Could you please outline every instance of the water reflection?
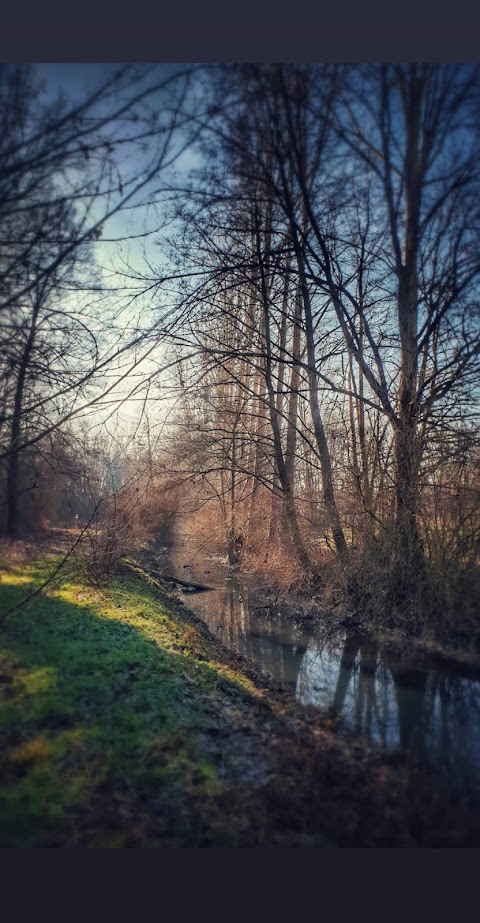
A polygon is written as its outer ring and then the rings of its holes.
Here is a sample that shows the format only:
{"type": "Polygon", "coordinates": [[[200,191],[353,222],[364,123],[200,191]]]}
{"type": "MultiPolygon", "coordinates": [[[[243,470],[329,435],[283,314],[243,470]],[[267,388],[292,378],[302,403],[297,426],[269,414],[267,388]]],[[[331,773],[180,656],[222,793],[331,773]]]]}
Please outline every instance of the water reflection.
{"type": "Polygon", "coordinates": [[[263,610],[255,608],[250,599],[250,595],[247,587],[239,585],[233,577],[225,581],[223,588],[199,595],[190,596],[185,600],[189,606],[206,621],[211,629],[227,647],[246,657],[255,671],[274,677],[278,681],[294,690],[297,686],[300,671],[312,632],[298,628],[292,619],[277,613],[273,619],[266,616],[263,610]]]}
{"type": "MultiPolygon", "coordinates": [[[[341,732],[360,734],[371,744],[401,750],[423,760],[459,795],[471,796],[480,804],[480,670],[442,662],[426,657],[410,662],[401,661],[393,650],[381,652],[373,640],[353,632],[345,632],[333,638],[322,635],[322,627],[306,629],[297,625],[294,619],[280,612],[268,613],[257,607],[255,599],[247,587],[220,568],[211,567],[208,571],[197,568],[191,578],[217,584],[218,588],[211,592],[188,596],[188,605],[204,619],[225,645],[246,657],[256,671],[267,674],[293,690],[300,701],[333,711],[341,718],[341,732]]],[[[171,567],[180,577],[179,562],[171,561],[171,567]]]]}
{"type": "Polygon", "coordinates": [[[471,796],[480,804],[480,671],[437,661],[431,657],[412,664],[401,662],[393,651],[380,651],[374,642],[357,634],[347,634],[340,650],[319,650],[315,640],[306,652],[300,672],[297,693],[302,700],[323,707],[328,706],[341,717],[344,729],[364,736],[370,744],[391,748],[397,748],[418,758],[443,777],[450,788],[462,796],[471,796]]]}

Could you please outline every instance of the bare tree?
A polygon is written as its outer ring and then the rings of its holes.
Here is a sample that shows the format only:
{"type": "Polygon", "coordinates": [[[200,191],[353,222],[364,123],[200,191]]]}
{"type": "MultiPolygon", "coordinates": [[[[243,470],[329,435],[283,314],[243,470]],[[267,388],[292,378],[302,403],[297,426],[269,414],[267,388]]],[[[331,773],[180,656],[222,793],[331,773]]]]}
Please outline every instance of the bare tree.
{"type": "MultiPolygon", "coordinates": [[[[144,221],[146,207],[159,209],[164,193],[158,177],[189,144],[185,103],[189,77],[188,69],[166,76],[157,68],[121,67],[74,105],[60,99],[46,103],[36,88],[32,67],[3,65],[0,74],[2,133],[0,144],[0,272],[2,417],[0,422],[1,452],[5,470],[6,533],[12,537],[18,532],[19,473],[39,443],[66,422],[100,404],[102,392],[112,396],[112,378],[106,385],[105,371],[116,368],[131,346],[137,349],[129,368],[133,369],[141,359],[138,350],[147,339],[152,350],[152,332],[138,327],[132,336],[132,305],[143,293],[123,280],[118,268],[108,271],[99,261],[126,237],[133,239],[148,236],[144,221]],[[108,238],[104,229],[134,209],[137,219],[130,234],[123,229],[108,238]]],[[[116,373],[117,383],[125,379],[125,370],[116,373]]]]}

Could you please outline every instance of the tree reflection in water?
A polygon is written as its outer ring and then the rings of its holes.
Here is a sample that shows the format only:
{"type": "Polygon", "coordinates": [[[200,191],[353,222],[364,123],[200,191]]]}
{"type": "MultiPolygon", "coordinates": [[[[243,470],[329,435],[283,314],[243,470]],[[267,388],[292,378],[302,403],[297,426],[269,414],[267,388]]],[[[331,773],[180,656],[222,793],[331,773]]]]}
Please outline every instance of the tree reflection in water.
{"type": "Polygon", "coordinates": [[[360,734],[370,742],[388,747],[397,747],[425,763],[443,777],[448,786],[463,796],[472,796],[480,803],[480,671],[463,668],[425,658],[416,664],[407,664],[391,651],[380,652],[376,643],[356,633],[349,633],[345,638],[339,661],[336,685],[331,698],[332,710],[343,719],[345,728],[360,734]]]}
{"type": "MultiPolygon", "coordinates": [[[[235,577],[223,573],[217,590],[189,597],[188,605],[201,616],[225,645],[246,657],[256,671],[270,676],[293,690],[299,700],[333,711],[341,718],[340,732],[360,734],[372,745],[397,748],[425,762],[461,795],[473,795],[480,804],[480,670],[439,662],[427,657],[410,662],[391,651],[381,651],[373,640],[356,632],[322,638],[321,633],[298,626],[292,618],[280,611],[267,614],[250,603],[248,588],[238,583],[235,577]]],[[[196,578],[202,580],[202,573],[197,571],[196,578]]]]}
{"type": "Polygon", "coordinates": [[[202,601],[196,602],[197,612],[199,604],[204,610],[204,617],[210,626],[225,645],[246,657],[255,671],[271,676],[277,681],[295,690],[297,686],[300,668],[313,631],[307,631],[295,625],[293,620],[280,612],[276,613],[271,617],[261,614],[249,605],[249,594],[247,588],[239,586],[235,580],[231,579],[224,588],[209,594],[203,607],[202,601]]]}

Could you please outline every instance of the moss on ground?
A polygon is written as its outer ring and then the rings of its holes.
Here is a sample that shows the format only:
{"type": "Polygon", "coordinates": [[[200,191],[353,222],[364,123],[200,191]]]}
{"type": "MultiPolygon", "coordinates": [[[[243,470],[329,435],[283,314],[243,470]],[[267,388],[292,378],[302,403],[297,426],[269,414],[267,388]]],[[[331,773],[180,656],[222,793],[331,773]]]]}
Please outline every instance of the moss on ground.
{"type": "MultiPolygon", "coordinates": [[[[212,800],[223,787],[204,743],[205,730],[215,721],[215,695],[220,681],[247,695],[254,691],[251,681],[215,659],[214,647],[200,641],[195,626],[159,596],[158,590],[128,575],[114,580],[104,592],[84,587],[70,577],[9,615],[1,631],[0,676],[1,779],[0,784],[0,846],[91,845],[127,845],[129,841],[144,845],[180,840],[191,845],[202,839],[212,800]],[[198,811],[200,802],[208,808],[206,812],[198,811]]],[[[2,571],[0,611],[7,611],[45,580],[45,565],[31,564],[2,571]]]]}
{"type": "MultiPolygon", "coordinates": [[[[102,590],[90,588],[68,573],[5,618],[0,629],[0,847],[125,847],[188,846],[471,845],[479,832],[423,779],[378,759],[345,750],[318,715],[305,713],[258,681],[155,581],[147,581],[141,571],[132,567],[102,590]]],[[[1,570],[0,615],[18,604],[46,579],[49,564],[16,562],[1,570]]]]}

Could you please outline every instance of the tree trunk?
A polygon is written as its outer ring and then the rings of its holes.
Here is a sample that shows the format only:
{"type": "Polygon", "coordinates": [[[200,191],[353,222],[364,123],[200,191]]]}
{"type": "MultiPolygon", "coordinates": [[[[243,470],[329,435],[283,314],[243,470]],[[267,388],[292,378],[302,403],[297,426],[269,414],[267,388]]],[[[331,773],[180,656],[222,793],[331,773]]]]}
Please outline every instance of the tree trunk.
{"type": "MultiPolygon", "coordinates": [[[[287,327],[287,314],[290,284],[290,276],[289,271],[290,257],[287,264],[285,277],[282,310],[282,315],[280,333],[277,387],[276,410],[278,419],[282,418],[284,398],[283,392],[285,373],[285,362],[284,358],[286,349],[287,327]]],[[[282,494],[280,481],[277,468],[275,470],[272,495],[270,525],[268,541],[269,545],[275,544],[279,535],[282,512],[282,494]]]]}
{"type": "Polygon", "coordinates": [[[36,325],[40,304],[36,302],[33,313],[28,337],[20,362],[15,390],[9,450],[10,454],[7,457],[6,514],[6,535],[12,539],[17,537],[19,531],[18,512],[18,502],[19,448],[21,428],[21,416],[26,377],[35,338],[36,325]]]}
{"type": "Polygon", "coordinates": [[[399,273],[397,305],[400,340],[400,375],[395,433],[396,541],[397,567],[406,591],[411,590],[411,581],[423,568],[423,552],[417,524],[418,482],[420,455],[417,434],[418,410],[417,376],[418,358],[417,332],[418,320],[418,274],[417,269],[420,227],[421,192],[424,168],[420,149],[422,96],[425,89],[422,74],[417,71],[416,65],[411,65],[405,87],[405,116],[406,130],[405,183],[406,205],[403,258],[399,273]]]}
{"type": "Polygon", "coordinates": [[[322,474],[324,502],[326,511],[336,550],[341,561],[345,562],[348,554],[348,549],[335,500],[330,453],[321,414],[318,395],[318,385],[316,371],[316,361],[312,314],[309,291],[305,276],[304,262],[297,235],[295,230],[294,236],[296,256],[298,265],[302,294],[305,324],[307,351],[309,392],[310,408],[322,474]]]}
{"type": "Polygon", "coordinates": [[[301,292],[297,288],[295,303],[295,309],[292,346],[292,365],[290,383],[290,391],[287,421],[287,434],[285,460],[288,475],[293,491],[297,437],[298,406],[299,400],[300,370],[299,364],[300,358],[301,316],[301,292]]]}
{"type": "Polygon", "coordinates": [[[229,517],[227,535],[227,552],[229,564],[234,565],[238,563],[238,541],[236,525],[236,434],[234,429],[232,434],[231,453],[232,453],[230,470],[229,509],[229,517]]]}
{"type": "Polygon", "coordinates": [[[260,230],[257,217],[256,229],[257,257],[260,274],[265,337],[265,369],[266,397],[273,439],[275,464],[283,493],[289,531],[294,553],[301,565],[306,571],[311,573],[313,569],[300,532],[291,484],[286,469],[272,378],[272,356],[270,322],[270,313],[268,279],[268,248],[267,246],[266,273],[260,242],[260,230]]]}

